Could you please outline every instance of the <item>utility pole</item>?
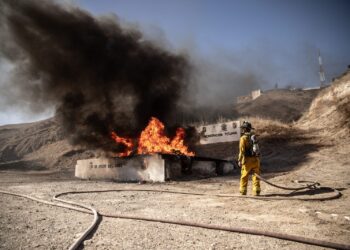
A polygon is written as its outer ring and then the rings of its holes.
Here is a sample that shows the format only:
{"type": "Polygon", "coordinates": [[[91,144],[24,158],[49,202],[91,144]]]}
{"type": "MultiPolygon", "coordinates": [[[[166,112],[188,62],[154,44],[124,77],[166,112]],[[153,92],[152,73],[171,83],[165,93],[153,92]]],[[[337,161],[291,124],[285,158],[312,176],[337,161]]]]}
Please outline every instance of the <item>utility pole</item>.
{"type": "Polygon", "coordinates": [[[318,51],[318,58],[319,64],[320,70],[319,68],[320,82],[320,86],[321,88],[325,86],[326,79],[325,78],[325,74],[324,70],[321,56],[320,49],[318,51]]]}

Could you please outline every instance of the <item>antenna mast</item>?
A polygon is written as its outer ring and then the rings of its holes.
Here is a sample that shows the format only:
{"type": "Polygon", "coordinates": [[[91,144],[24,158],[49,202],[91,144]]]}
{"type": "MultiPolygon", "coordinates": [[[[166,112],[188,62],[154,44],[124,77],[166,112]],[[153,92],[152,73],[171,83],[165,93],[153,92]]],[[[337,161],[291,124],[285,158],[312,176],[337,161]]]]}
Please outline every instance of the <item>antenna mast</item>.
{"type": "Polygon", "coordinates": [[[321,88],[325,86],[326,85],[325,83],[326,79],[325,78],[325,74],[323,66],[322,61],[320,50],[319,48],[318,53],[318,58],[319,64],[320,70],[319,68],[320,82],[320,86],[321,88]]]}

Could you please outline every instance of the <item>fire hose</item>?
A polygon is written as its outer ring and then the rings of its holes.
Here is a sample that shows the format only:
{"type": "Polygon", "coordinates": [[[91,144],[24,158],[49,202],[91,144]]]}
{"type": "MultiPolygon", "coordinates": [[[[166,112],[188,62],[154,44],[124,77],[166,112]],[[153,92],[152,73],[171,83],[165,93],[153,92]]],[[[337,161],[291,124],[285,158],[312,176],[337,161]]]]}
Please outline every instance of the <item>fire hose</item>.
{"type": "Polygon", "coordinates": [[[262,230],[245,228],[228,226],[211,225],[200,223],[196,223],[185,221],[162,219],[158,219],[146,217],[129,215],[117,214],[100,213],[95,209],[89,206],[75,202],[64,200],[57,197],[72,194],[92,193],[113,192],[124,192],[128,191],[135,192],[147,192],[170,193],[190,195],[213,196],[224,197],[247,198],[273,200],[291,199],[315,201],[316,200],[321,201],[339,198],[341,194],[338,190],[324,187],[320,187],[320,184],[316,182],[302,181],[298,181],[298,183],[305,183],[306,185],[295,188],[279,186],[270,182],[258,175],[257,177],[268,184],[281,189],[294,191],[307,190],[325,189],[333,192],[333,195],[321,198],[314,197],[314,198],[279,197],[259,196],[244,196],[224,194],[213,194],[195,193],[163,190],[141,189],[124,189],[102,190],[72,191],[60,193],[54,196],[53,200],[57,201],[62,203],[57,203],[51,202],[26,195],[19,194],[7,191],[0,190],[0,193],[24,198],[49,205],[64,208],[94,215],[94,219],[92,223],[74,243],[70,246],[69,250],[75,250],[98,225],[99,216],[103,216],[111,218],[127,219],[162,223],[178,225],[184,226],[204,228],[206,229],[240,233],[263,236],[302,243],[317,246],[338,249],[343,249],[350,250],[350,245],[343,244],[326,241],[281,233],[271,232],[262,230]]]}
{"type": "Polygon", "coordinates": [[[32,196],[15,193],[2,190],[0,190],[0,193],[19,197],[24,198],[31,200],[51,206],[53,206],[60,207],[85,213],[93,214],[94,216],[93,222],[90,225],[82,234],[69,248],[69,250],[73,250],[78,249],[79,246],[97,225],[99,219],[99,215],[96,209],[86,205],[74,202],[64,200],[57,198],[62,194],[58,194],[53,197],[53,199],[60,202],[65,204],[56,203],[36,198],[32,196]],[[71,204],[69,205],[64,205],[66,204],[71,204]],[[72,205],[74,206],[69,206],[72,205]]]}

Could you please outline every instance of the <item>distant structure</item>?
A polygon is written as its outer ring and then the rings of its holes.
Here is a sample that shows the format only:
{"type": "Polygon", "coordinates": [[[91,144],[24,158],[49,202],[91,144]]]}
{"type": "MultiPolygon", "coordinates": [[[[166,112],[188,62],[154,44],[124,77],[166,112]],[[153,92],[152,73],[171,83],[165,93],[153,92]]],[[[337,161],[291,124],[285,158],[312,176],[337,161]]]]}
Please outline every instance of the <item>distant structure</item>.
{"type": "Polygon", "coordinates": [[[254,90],[251,92],[252,100],[256,99],[257,98],[261,95],[261,91],[259,88],[258,90],[254,90]]]}
{"type": "Polygon", "coordinates": [[[306,88],[302,88],[303,91],[316,90],[320,89],[322,87],[310,87],[306,88]]]}
{"type": "Polygon", "coordinates": [[[237,97],[236,101],[239,105],[239,103],[244,103],[254,100],[260,96],[261,94],[261,90],[259,89],[257,90],[253,90],[250,94],[245,96],[241,96],[237,97]]]}
{"type": "Polygon", "coordinates": [[[324,69],[323,66],[321,54],[319,49],[318,51],[318,58],[320,70],[319,72],[320,78],[320,86],[321,88],[325,86],[326,85],[325,81],[326,82],[324,69]]]}

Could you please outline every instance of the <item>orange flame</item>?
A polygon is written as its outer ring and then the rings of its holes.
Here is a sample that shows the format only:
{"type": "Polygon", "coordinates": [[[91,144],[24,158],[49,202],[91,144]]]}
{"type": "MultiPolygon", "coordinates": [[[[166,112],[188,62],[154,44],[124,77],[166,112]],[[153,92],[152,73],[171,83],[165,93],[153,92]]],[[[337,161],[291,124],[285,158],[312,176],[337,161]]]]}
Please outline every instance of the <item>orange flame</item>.
{"type": "MultiPolygon", "coordinates": [[[[165,128],[163,123],[153,116],[145,129],[141,133],[138,143],[137,153],[140,154],[166,153],[169,154],[181,154],[189,156],[194,156],[193,152],[189,151],[188,147],[184,144],[185,130],[182,128],[178,128],[175,136],[172,140],[165,135],[165,128]]],[[[123,143],[126,147],[126,151],[122,153],[118,154],[118,156],[127,156],[131,154],[134,146],[132,140],[127,138],[118,137],[115,132],[112,132],[112,138],[118,143],[123,143]]]]}
{"type": "Polygon", "coordinates": [[[119,143],[125,145],[126,148],[124,152],[117,154],[119,157],[123,157],[128,156],[132,153],[134,145],[132,140],[133,139],[120,137],[114,132],[111,133],[111,138],[117,143],[119,143]]]}

